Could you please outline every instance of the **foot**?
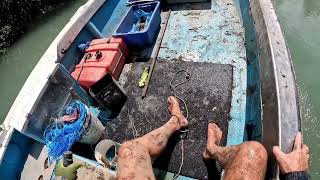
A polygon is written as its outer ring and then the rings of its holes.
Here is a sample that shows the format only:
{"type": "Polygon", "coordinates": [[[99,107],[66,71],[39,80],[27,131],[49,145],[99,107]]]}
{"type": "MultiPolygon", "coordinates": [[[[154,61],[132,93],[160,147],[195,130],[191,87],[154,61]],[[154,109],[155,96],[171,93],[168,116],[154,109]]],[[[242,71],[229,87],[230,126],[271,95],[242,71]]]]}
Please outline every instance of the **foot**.
{"type": "Polygon", "coordinates": [[[205,159],[212,159],[213,153],[214,155],[215,150],[220,144],[220,143],[222,136],[222,132],[220,128],[214,123],[209,123],[208,126],[208,138],[206,148],[203,153],[204,160],[205,159]]]}
{"type": "Polygon", "coordinates": [[[185,118],[180,110],[179,103],[178,101],[175,97],[171,96],[168,98],[169,108],[168,106],[169,111],[172,116],[176,116],[177,117],[179,122],[180,128],[186,128],[188,126],[188,122],[186,118],[185,118]]]}

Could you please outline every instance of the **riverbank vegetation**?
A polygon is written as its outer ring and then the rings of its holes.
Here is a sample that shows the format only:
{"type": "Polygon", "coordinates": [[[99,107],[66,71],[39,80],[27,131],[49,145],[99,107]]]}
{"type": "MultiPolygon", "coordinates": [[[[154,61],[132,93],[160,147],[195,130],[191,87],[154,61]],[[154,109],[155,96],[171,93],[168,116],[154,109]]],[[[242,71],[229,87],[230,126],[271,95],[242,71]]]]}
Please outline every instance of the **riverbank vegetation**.
{"type": "Polygon", "coordinates": [[[45,15],[53,11],[58,7],[63,5],[66,2],[62,0],[1,0],[0,5],[0,55],[5,53],[7,47],[11,46],[28,28],[28,26],[36,17],[45,15]]]}

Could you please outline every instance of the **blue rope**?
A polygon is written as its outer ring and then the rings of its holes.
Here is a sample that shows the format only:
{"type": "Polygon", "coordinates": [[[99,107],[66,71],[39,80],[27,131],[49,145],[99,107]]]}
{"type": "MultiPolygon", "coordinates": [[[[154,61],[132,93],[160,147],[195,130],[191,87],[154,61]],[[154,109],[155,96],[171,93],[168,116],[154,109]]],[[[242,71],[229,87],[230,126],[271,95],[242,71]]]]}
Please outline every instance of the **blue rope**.
{"type": "Polygon", "coordinates": [[[64,151],[68,151],[74,143],[80,139],[83,132],[84,132],[83,125],[86,119],[87,113],[86,106],[78,100],[74,100],[76,101],[71,102],[63,114],[67,115],[71,115],[76,111],[78,111],[78,119],[71,123],[65,122],[56,121],[47,127],[44,133],[44,137],[45,141],[48,151],[49,162],[51,163],[56,160],[60,159],[60,157],[63,153],[64,151]]]}

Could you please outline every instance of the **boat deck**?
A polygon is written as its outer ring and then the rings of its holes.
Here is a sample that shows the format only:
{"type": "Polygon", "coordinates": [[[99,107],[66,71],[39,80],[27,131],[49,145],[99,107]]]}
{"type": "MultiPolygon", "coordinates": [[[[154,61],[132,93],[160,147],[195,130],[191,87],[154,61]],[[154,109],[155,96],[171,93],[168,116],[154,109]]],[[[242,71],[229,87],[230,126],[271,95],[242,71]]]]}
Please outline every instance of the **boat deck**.
{"type": "MultiPolygon", "coordinates": [[[[155,68],[147,97],[141,99],[142,88],[139,88],[137,84],[142,73],[147,63],[134,63],[126,69],[125,75],[127,79],[124,88],[127,93],[128,99],[119,116],[107,124],[105,131],[106,138],[122,143],[126,140],[141,136],[163,125],[170,117],[167,108],[166,100],[172,93],[168,83],[177,71],[183,69],[191,73],[190,81],[176,88],[176,94],[187,102],[189,128],[184,143],[184,165],[181,174],[185,176],[201,179],[205,179],[207,170],[202,158],[202,152],[206,144],[207,130],[207,126],[209,122],[214,122],[220,126],[223,132],[222,145],[225,145],[227,139],[228,125],[230,118],[230,112],[232,85],[232,66],[230,65],[207,63],[198,63],[175,60],[171,61],[158,61],[155,68]]],[[[179,168],[181,160],[181,145],[179,141],[179,135],[177,134],[170,139],[165,152],[155,160],[153,167],[170,172],[177,172],[179,168]]],[[[174,81],[174,84],[180,83],[185,80],[185,74],[182,72],[177,75],[174,81]]],[[[184,114],[187,114],[182,103],[181,107],[184,114]]]]}
{"type": "MultiPolygon", "coordinates": [[[[120,143],[135,137],[135,133],[132,129],[132,121],[137,131],[136,135],[141,136],[164,124],[169,117],[166,100],[172,93],[168,84],[175,73],[183,68],[192,74],[190,82],[186,83],[178,89],[178,95],[185,99],[188,105],[190,126],[188,135],[185,144],[185,159],[181,174],[185,176],[201,179],[208,179],[206,166],[201,157],[203,148],[205,147],[207,126],[208,122],[216,122],[223,131],[222,144],[237,144],[243,142],[245,119],[246,83],[246,51],[244,43],[244,32],[238,12],[232,0],[223,1],[218,0],[211,3],[191,3],[167,6],[161,15],[164,22],[168,14],[168,9],[171,9],[168,25],[161,44],[157,62],[152,77],[147,97],[143,100],[141,99],[142,89],[137,86],[144,68],[150,66],[151,61],[143,62],[156,54],[154,46],[141,52],[134,52],[131,61],[140,61],[130,63],[126,65],[119,81],[123,85],[128,97],[128,101],[118,117],[107,124],[105,134],[107,138],[112,139],[120,143]]],[[[169,143],[166,152],[154,162],[154,167],[171,172],[177,172],[181,159],[180,145],[174,136],[169,143]]],[[[161,34],[159,34],[156,43],[160,41],[161,34]]]]}
{"type": "MultiPolygon", "coordinates": [[[[231,0],[216,0],[211,2],[199,3],[189,3],[171,6],[167,6],[161,15],[163,21],[168,12],[169,7],[172,10],[167,28],[162,41],[155,70],[151,81],[150,88],[144,103],[140,102],[142,89],[137,88],[140,75],[144,67],[150,66],[151,62],[131,62],[125,65],[120,81],[126,90],[129,97],[128,101],[118,118],[106,124],[106,136],[121,143],[133,137],[129,122],[130,118],[134,121],[140,136],[165,123],[169,116],[166,110],[166,98],[172,94],[167,84],[175,72],[182,68],[187,69],[192,75],[192,80],[182,86],[179,92],[186,99],[190,113],[190,135],[186,143],[186,161],[182,171],[182,175],[203,179],[209,178],[200,156],[206,140],[206,124],[210,121],[218,122],[224,132],[223,143],[229,145],[242,143],[244,136],[246,101],[247,76],[246,51],[244,40],[244,30],[237,9],[237,5],[231,0]],[[197,159],[194,163],[193,157],[197,159]]],[[[101,29],[104,36],[108,37],[113,34],[128,8],[125,4],[126,0],[110,0],[103,5],[108,12],[109,20],[101,29]]],[[[166,152],[163,158],[170,162],[156,161],[155,166],[161,169],[176,172],[180,163],[180,156],[179,145],[176,144],[174,152],[169,158],[166,152]]],[[[29,179],[34,172],[43,166],[43,157],[37,160],[29,156],[23,170],[23,178],[29,179]]],[[[155,47],[151,46],[143,51],[131,53],[131,61],[142,61],[155,56],[155,47]]],[[[63,63],[68,70],[70,65],[63,63]]],[[[160,42],[160,35],[155,42],[160,42]]],[[[32,177],[40,177],[36,175],[32,177]]]]}
{"type": "Polygon", "coordinates": [[[30,144],[30,151],[27,158],[23,169],[21,175],[21,180],[40,179],[41,176],[44,179],[50,179],[53,171],[55,163],[54,162],[51,166],[45,167],[45,163],[48,156],[44,145],[43,144],[38,142],[32,141],[30,144]]]}
{"type": "MultiPolygon", "coordinates": [[[[30,151],[26,159],[25,164],[21,173],[20,178],[22,180],[28,180],[32,179],[34,180],[39,179],[47,180],[52,179],[55,165],[55,162],[50,165],[46,163],[47,156],[47,152],[45,146],[41,143],[35,141],[31,141],[29,145],[30,151]]],[[[105,170],[104,168],[93,161],[85,159],[78,155],[74,155],[73,160],[77,163],[81,163],[85,165],[78,169],[77,172],[78,180],[86,180],[107,179],[115,179],[115,173],[111,171],[105,170]]]]}

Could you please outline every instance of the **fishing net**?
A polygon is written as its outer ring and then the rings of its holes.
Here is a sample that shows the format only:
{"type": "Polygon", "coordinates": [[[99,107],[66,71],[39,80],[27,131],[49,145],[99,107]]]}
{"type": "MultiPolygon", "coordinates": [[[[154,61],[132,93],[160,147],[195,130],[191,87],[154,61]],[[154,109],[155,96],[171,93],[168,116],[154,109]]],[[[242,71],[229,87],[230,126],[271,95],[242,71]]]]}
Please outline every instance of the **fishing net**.
{"type": "Polygon", "coordinates": [[[46,129],[44,133],[44,137],[45,141],[48,151],[49,162],[51,163],[56,160],[58,160],[64,151],[68,151],[74,143],[80,139],[82,134],[83,134],[84,130],[83,126],[86,119],[87,114],[87,110],[85,105],[79,101],[75,100],[70,103],[63,111],[61,116],[54,120],[46,129]],[[71,122],[65,122],[61,120],[63,115],[71,115],[78,111],[78,117],[75,121],[71,122]]]}

